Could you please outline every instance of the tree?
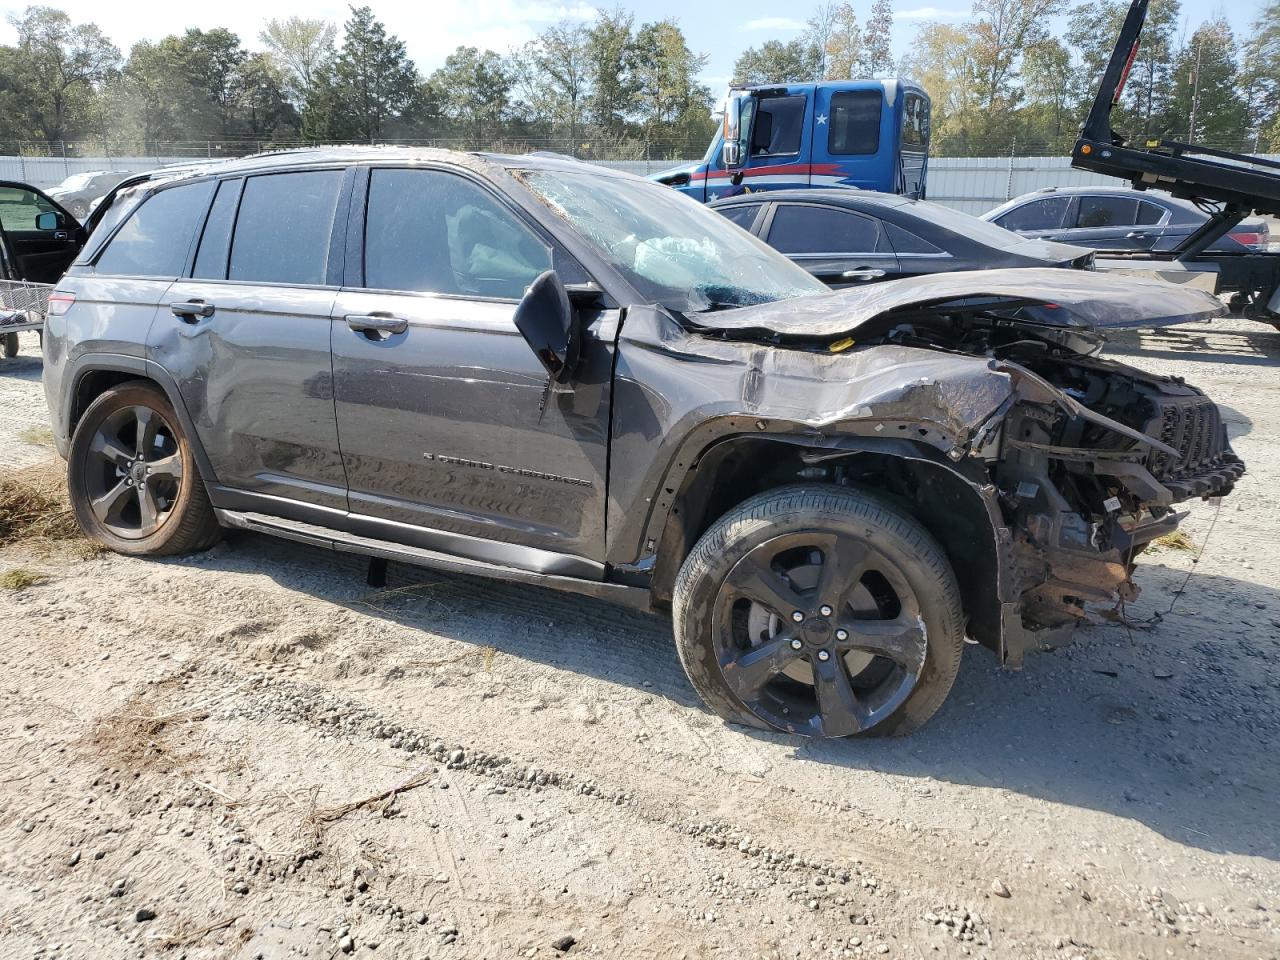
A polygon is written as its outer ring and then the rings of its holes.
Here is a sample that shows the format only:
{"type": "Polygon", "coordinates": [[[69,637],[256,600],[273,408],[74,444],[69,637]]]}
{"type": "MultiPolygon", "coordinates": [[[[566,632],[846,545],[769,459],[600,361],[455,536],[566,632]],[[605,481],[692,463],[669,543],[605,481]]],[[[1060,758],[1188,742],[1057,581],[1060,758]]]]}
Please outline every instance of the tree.
{"type": "Polygon", "coordinates": [[[1240,149],[1247,131],[1248,117],[1246,105],[1239,95],[1238,73],[1234,58],[1236,43],[1231,30],[1224,18],[1204,22],[1176,56],[1173,69],[1174,81],[1167,114],[1163,117],[1162,133],[1175,138],[1215,145],[1228,149],[1240,149]]]}
{"type": "Polygon", "coordinates": [[[245,133],[257,139],[269,139],[281,131],[291,133],[297,129],[298,116],[286,93],[287,79],[272,56],[264,52],[250,55],[240,68],[238,83],[240,94],[238,106],[245,133]]]}
{"type": "Polygon", "coordinates": [[[1273,0],[1263,10],[1251,26],[1251,36],[1244,46],[1241,79],[1245,103],[1249,114],[1249,122],[1258,146],[1273,150],[1279,146],[1272,132],[1280,133],[1280,0],[1273,0]]]}
{"type": "Polygon", "coordinates": [[[975,36],[957,25],[940,23],[925,23],[918,33],[908,60],[908,69],[930,93],[932,102],[933,149],[940,154],[965,155],[974,139],[986,136],[978,107],[978,66],[975,36]]]}
{"type": "Polygon", "coordinates": [[[616,137],[623,133],[627,119],[635,108],[638,94],[637,65],[638,52],[633,31],[634,19],[632,14],[619,8],[611,12],[600,12],[588,33],[587,56],[590,84],[588,107],[591,118],[607,136],[616,137]]]}
{"type": "Polygon", "coordinates": [[[577,154],[579,127],[589,93],[589,77],[591,68],[588,31],[585,27],[566,23],[550,27],[528,44],[512,59],[516,74],[520,78],[527,101],[537,116],[568,127],[572,154],[577,154]]]}
{"type": "Polygon", "coordinates": [[[758,48],[750,48],[740,55],[734,66],[733,81],[737,85],[806,82],[818,75],[819,53],[813,45],[802,39],[797,39],[786,43],[774,40],[767,41],[758,48]]]}
{"type": "Polygon", "coordinates": [[[1022,72],[1028,110],[1034,127],[1044,132],[1056,147],[1065,133],[1074,134],[1076,127],[1073,115],[1078,100],[1076,96],[1077,75],[1069,48],[1055,38],[1046,38],[1032,45],[1024,54],[1022,72]]]}
{"type": "Polygon", "coordinates": [[[7,106],[21,114],[23,124],[38,130],[50,147],[63,142],[91,115],[91,102],[104,82],[113,75],[120,61],[120,53],[95,24],[73,25],[66,13],[49,7],[34,6],[27,8],[21,16],[10,16],[9,21],[18,33],[17,56],[12,59],[7,106]]]}
{"type": "Polygon", "coordinates": [[[283,20],[270,19],[258,37],[283,73],[287,92],[295,107],[302,109],[319,81],[321,73],[333,60],[336,55],[335,42],[338,28],[323,19],[307,19],[293,16],[283,20]]]}
{"type": "Polygon", "coordinates": [[[113,99],[117,104],[117,113],[134,127],[140,139],[147,143],[165,140],[176,140],[191,136],[192,112],[196,109],[194,95],[186,69],[186,51],[177,37],[168,37],[158,42],[142,41],[135,44],[113,90],[113,99]]]}
{"type": "Polygon", "coordinates": [[[979,107],[989,112],[1004,112],[1015,106],[1021,96],[1016,83],[1021,56],[1026,49],[1048,38],[1048,21],[1063,7],[1063,0],[976,0],[973,8],[976,19],[972,27],[975,64],[979,82],[979,107]]]}
{"type": "Polygon", "coordinates": [[[831,29],[825,42],[826,60],[824,78],[831,80],[853,79],[860,73],[863,60],[863,38],[854,9],[850,3],[845,2],[838,5],[833,12],[831,29]]]}
{"type": "Polygon", "coordinates": [[[709,89],[697,79],[707,63],[707,56],[693,53],[676,21],[669,19],[643,25],[636,35],[637,59],[637,110],[645,136],[651,139],[665,137],[675,140],[706,137],[710,112],[711,96],[709,89]]]}
{"type": "Polygon", "coordinates": [[[353,7],[350,19],[345,23],[343,47],[333,63],[332,81],[345,112],[346,125],[353,135],[370,142],[381,136],[386,123],[397,116],[416,96],[418,81],[416,68],[406,53],[404,43],[387,31],[368,6],[353,7]]]}
{"type": "Polygon", "coordinates": [[[891,38],[893,22],[892,0],[875,0],[862,39],[863,57],[861,65],[865,76],[880,76],[892,74],[895,66],[891,52],[891,38]]]}
{"type": "Polygon", "coordinates": [[[432,74],[429,84],[439,94],[445,116],[454,123],[460,126],[477,142],[483,142],[486,129],[492,131],[509,113],[512,76],[496,52],[487,50],[482,53],[475,47],[460,46],[446,58],[444,65],[432,74]]]}
{"type": "Polygon", "coordinates": [[[213,120],[208,126],[212,133],[224,138],[233,135],[236,117],[236,110],[241,92],[242,68],[249,57],[237,36],[224,28],[218,28],[208,31],[192,28],[186,31],[181,41],[184,52],[183,69],[193,85],[199,92],[207,110],[211,111],[213,120]]]}
{"type": "Polygon", "coordinates": [[[837,3],[824,0],[818,6],[807,22],[805,31],[799,39],[801,43],[811,46],[814,52],[815,64],[815,73],[811,79],[820,80],[828,77],[829,48],[833,36],[837,29],[838,9],[837,3]]]}

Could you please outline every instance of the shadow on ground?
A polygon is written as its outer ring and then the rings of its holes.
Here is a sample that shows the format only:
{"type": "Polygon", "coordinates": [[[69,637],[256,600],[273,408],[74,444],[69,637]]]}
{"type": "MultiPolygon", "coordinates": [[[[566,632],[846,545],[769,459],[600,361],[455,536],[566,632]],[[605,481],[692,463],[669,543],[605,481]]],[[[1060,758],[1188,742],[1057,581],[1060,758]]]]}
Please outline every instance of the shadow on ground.
{"type": "MultiPolygon", "coordinates": [[[[1173,611],[1154,624],[1090,626],[1079,631],[1076,644],[1056,653],[1030,656],[1020,674],[999,670],[990,652],[970,646],[950,698],[930,725],[907,739],[811,741],[741,729],[734,732],[794,747],[796,758],[832,765],[1006,790],[1133,819],[1170,839],[1215,853],[1240,853],[1280,859],[1273,800],[1279,791],[1280,592],[1243,581],[1202,574],[1193,578],[1173,611]],[[1203,619],[1205,610],[1217,611],[1217,621],[1203,619]]],[[[583,597],[393,564],[388,591],[374,592],[364,582],[365,560],[240,533],[210,555],[166,561],[269,576],[281,586],[467,644],[492,646],[502,653],[661,695],[687,708],[703,709],[680,668],[667,621],[583,597]]],[[[1145,597],[1128,614],[1138,621],[1168,607],[1186,574],[1153,562],[1139,567],[1145,597]]]]}
{"type": "Polygon", "coordinates": [[[1268,324],[1258,323],[1256,329],[1244,330],[1225,329],[1211,323],[1138,331],[1118,331],[1109,333],[1104,355],[1113,358],[1169,359],[1250,365],[1275,366],[1280,360],[1280,332],[1268,324]]]}

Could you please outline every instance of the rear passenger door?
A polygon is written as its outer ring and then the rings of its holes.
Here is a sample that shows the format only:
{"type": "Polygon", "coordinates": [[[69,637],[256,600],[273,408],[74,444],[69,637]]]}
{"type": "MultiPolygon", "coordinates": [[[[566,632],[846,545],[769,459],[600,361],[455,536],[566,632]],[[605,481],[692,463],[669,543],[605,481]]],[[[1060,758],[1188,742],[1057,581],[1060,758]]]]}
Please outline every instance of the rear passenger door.
{"type": "Polygon", "coordinates": [[[333,309],[333,348],[338,427],[349,480],[352,524],[369,535],[506,565],[576,576],[599,577],[603,547],[611,373],[617,311],[587,314],[581,366],[571,391],[550,392],[546,373],[513,324],[514,311],[529,282],[553,265],[567,284],[589,279],[575,262],[487,184],[447,169],[378,167],[361,175],[353,200],[353,211],[367,210],[367,225],[353,216],[347,255],[347,282],[333,309]]]}
{"type": "Polygon", "coordinates": [[[329,337],[330,316],[340,279],[342,246],[352,173],[342,167],[266,173],[220,181],[187,278],[173,284],[151,334],[151,356],[174,376],[216,474],[218,504],[232,509],[265,510],[303,520],[326,520],[325,510],[346,513],[346,480],[337,438],[329,337]]]}
{"type": "Polygon", "coordinates": [[[775,205],[766,233],[768,243],[830,286],[838,288],[896,276],[900,269],[899,262],[886,238],[880,220],[853,211],[810,204],[781,202],[775,205]]]}

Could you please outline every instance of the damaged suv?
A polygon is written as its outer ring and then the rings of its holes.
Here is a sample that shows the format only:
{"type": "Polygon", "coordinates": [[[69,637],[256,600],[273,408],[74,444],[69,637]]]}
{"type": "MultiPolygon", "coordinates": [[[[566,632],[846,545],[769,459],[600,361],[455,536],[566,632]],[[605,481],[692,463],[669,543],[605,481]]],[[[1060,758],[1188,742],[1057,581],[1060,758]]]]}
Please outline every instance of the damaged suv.
{"type": "Polygon", "coordinates": [[[713,711],[738,723],[816,736],[909,732],[929,719],[950,691],[967,635],[1013,666],[1026,650],[1060,643],[1090,605],[1134,596],[1133,563],[1148,542],[1179,524],[1179,502],[1227,493],[1242,472],[1215,404],[1181,380],[1146,373],[1097,356],[1105,328],[1207,318],[1222,311],[1212,296],[1163,284],[1050,269],[952,273],[836,293],[720,215],[654,183],[564,159],[353,147],[282,153],[188,169],[126,189],[50,297],[44,383],[77,517],[85,531],[121,553],[156,556],[206,548],[228,527],[262,531],[322,547],[564,589],[672,614],[679,653],[692,683],[713,711]]]}

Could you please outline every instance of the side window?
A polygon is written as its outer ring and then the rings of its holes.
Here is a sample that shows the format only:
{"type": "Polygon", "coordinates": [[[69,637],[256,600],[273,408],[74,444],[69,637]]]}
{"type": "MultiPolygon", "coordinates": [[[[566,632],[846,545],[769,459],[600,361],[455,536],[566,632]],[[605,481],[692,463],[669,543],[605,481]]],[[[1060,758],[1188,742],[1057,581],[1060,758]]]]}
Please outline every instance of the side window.
{"type": "Polygon", "coordinates": [[[220,183],[202,233],[193,270],[193,277],[203,279],[225,279],[227,275],[228,257],[234,220],[242,182],[240,178],[220,183]]]}
{"type": "Polygon", "coordinates": [[[851,212],[798,204],[780,204],[777,208],[769,233],[769,244],[782,253],[791,254],[851,254],[876,252],[879,238],[879,226],[877,221],[851,212]]]}
{"type": "Polygon", "coordinates": [[[230,280],[318,285],[325,284],[332,227],[344,174],[341,169],[259,175],[248,178],[245,183],[230,252],[228,276],[230,280]]]}
{"type": "MultiPolygon", "coordinates": [[[[438,170],[373,169],[370,180],[365,233],[365,287],[371,288],[519,300],[532,280],[553,265],[552,250],[527,225],[480,186],[463,177],[438,170]]],[[[569,283],[579,278],[582,271],[571,269],[562,277],[569,283]]]]}
{"type": "Polygon", "coordinates": [[[18,188],[6,187],[0,189],[0,227],[7,231],[36,231],[36,217],[41,213],[55,212],[56,208],[49,203],[44,197],[34,191],[18,188]]]}
{"type": "Polygon", "coordinates": [[[210,180],[160,190],[134,208],[131,215],[109,242],[97,261],[96,272],[104,275],[178,278],[182,275],[194,233],[207,207],[214,185],[210,180]]]}
{"type": "Polygon", "coordinates": [[[929,100],[915,93],[908,93],[904,96],[903,109],[902,142],[903,147],[925,148],[929,139],[929,100]]]}
{"type": "Polygon", "coordinates": [[[1063,227],[1072,199],[1066,196],[1056,196],[1030,202],[1016,208],[998,218],[995,222],[1006,229],[1017,231],[1035,231],[1059,229],[1063,227]]]}
{"type": "Polygon", "coordinates": [[[878,90],[835,92],[831,97],[828,139],[828,152],[833,155],[870,155],[878,152],[882,109],[882,93],[878,90]]]}
{"type": "Polygon", "coordinates": [[[745,230],[750,231],[761,208],[760,204],[743,204],[724,208],[720,208],[715,211],[745,230]]]}
{"type": "Polygon", "coordinates": [[[884,222],[883,225],[891,245],[897,254],[938,255],[946,255],[944,251],[916,234],[892,223],[884,222]]]}
{"type": "Polygon", "coordinates": [[[1101,196],[1081,196],[1075,225],[1080,228],[1096,228],[1114,226],[1130,226],[1135,224],[1137,203],[1135,199],[1126,197],[1099,195],[1101,196]]]}
{"type": "Polygon", "coordinates": [[[1136,223],[1139,225],[1154,225],[1160,223],[1165,213],[1165,209],[1157,204],[1146,201],[1139,201],[1138,206],[1138,214],[1136,223]]]}
{"type": "Polygon", "coordinates": [[[751,156],[782,155],[796,154],[800,151],[805,113],[806,96],[802,95],[759,98],[751,136],[751,156]]]}

